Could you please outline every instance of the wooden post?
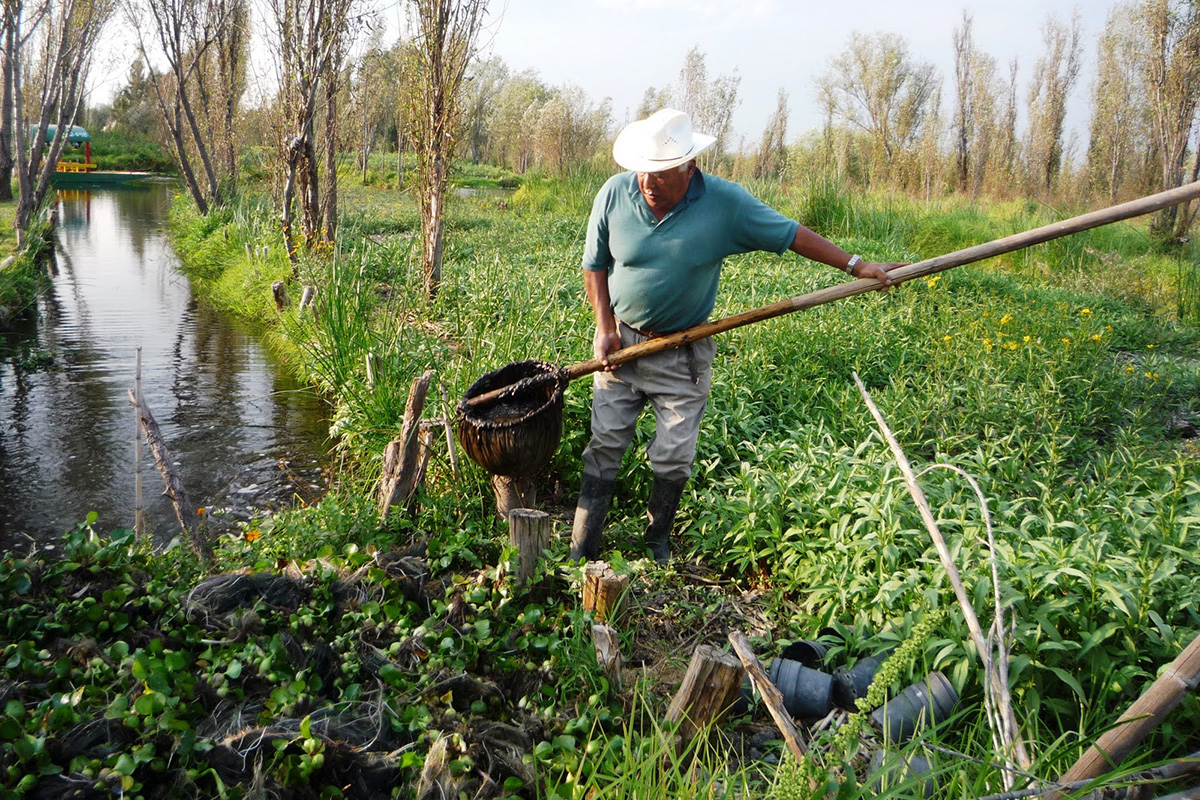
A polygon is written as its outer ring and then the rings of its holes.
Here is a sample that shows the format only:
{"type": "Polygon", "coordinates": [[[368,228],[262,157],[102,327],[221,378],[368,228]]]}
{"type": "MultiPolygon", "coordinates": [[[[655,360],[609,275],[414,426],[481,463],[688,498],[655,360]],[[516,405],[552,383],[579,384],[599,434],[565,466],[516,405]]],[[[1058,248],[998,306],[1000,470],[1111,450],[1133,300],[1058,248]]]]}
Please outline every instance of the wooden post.
{"type": "Polygon", "coordinates": [[[186,495],[182,480],[173,467],[174,461],[156,422],[148,406],[130,391],[129,396],[130,401],[138,411],[140,423],[156,463],[163,477],[166,489],[166,493],[171,500],[183,532],[193,551],[203,564],[207,565],[212,559],[212,548],[199,529],[198,516],[186,495]]]}
{"type": "Polygon", "coordinates": [[[143,456],[141,425],[141,417],[139,407],[143,401],[142,388],[142,349],[140,345],[136,350],[135,383],[134,393],[135,403],[135,440],[134,444],[135,452],[135,496],[134,525],[135,537],[140,541],[145,535],[143,496],[143,472],[142,468],[143,456]]]}
{"type": "Polygon", "coordinates": [[[272,293],[276,305],[277,311],[281,313],[286,309],[289,304],[289,299],[287,294],[285,281],[280,280],[272,283],[272,293]]]}
{"type": "Polygon", "coordinates": [[[605,561],[595,561],[586,563],[582,591],[582,603],[585,610],[592,611],[597,622],[615,622],[617,613],[629,584],[629,576],[617,574],[605,561]]]}
{"type": "Polygon", "coordinates": [[[366,379],[368,388],[372,389],[375,387],[379,361],[378,356],[372,352],[368,352],[365,356],[366,379]]]}
{"type": "Polygon", "coordinates": [[[518,581],[523,584],[531,578],[538,562],[549,543],[551,531],[551,522],[549,514],[537,510],[525,508],[511,509],[508,516],[510,542],[519,552],[518,581]]]}
{"type": "MultiPolygon", "coordinates": [[[[1063,776],[1058,783],[1069,785],[1075,782],[1090,780],[1110,771],[1121,764],[1132,749],[1166,717],[1200,681],[1200,636],[1197,636],[1118,720],[1114,726],[1105,732],[1063,776]]],[[[1061,796],[1056,793],[1047,796],[1051,798],[1061,796]]]]}
{"type": "Polygon", "coordinates": [[[435,374],[430,370],[413,381],[406,405],[400,437],[389,443],[385,449],[383,471],[378,498],[380,519],[385,520],[392,507],[409,502],[417,486],[420,475],[419,464],[418,439],[419,424],[430,382],[435,374]]]}
{"type": "Polygon", "coordinates": [[[699,645],[696,649],[684,678],[669,706],[666,720],[679,723],[680,744],[685,745],[693,739],[698,731],[709,724],[718,722],[729,710],[740,691],[745,671],[737,657],[707,645],[699,645]]]}
{"type": "Polygon", "coordinates": [[[451,418],[446,390],[444,385],[439,384],[438,388],[440,400],[440,406],[442,417],[442,422],[446,437],[451,474],[457,477],[459,470],[456,449],[456,439],[450,423],[451,418]]]}
{"type": "Polygon", "coordinates": [[[592,637],[598,664],[604,671],[608,677],[613,688],[620,690],[622,682],[621,670],[623,658],[620,648],[616,629],[606,624],[597,624],[592,626],[592,637]]]}
{"type": "Polygon", "coordinates": [[[306,285],[303,289],[298,311],[302,312],[311,305],[315,316],[316,312],[315,307],[315,300],[317,293],[316,287],[312,285],[306,285]]]}
{"type": "Polygon", "coordinates": [[[496,496],[496,509],[499,516],[507,518],[510,512],[517,508],[530,508],[535,505],[536,497],[536,488],[533,477],[517,477],[501,475],[491,475],[491,483],[496,496]]]}
{"type": "Polygon", "coordinates": [[[746,638],[741,632],[731,631],[728,636],[730,642],[748,673],[751,683],[763,699],[772,717],[784,737],[785,742],[793,756],[798,762],[802,760],[806,752],[806,747],[801,740],[790,715],[784,706],[782,695],[763,670],[746,638]]]}

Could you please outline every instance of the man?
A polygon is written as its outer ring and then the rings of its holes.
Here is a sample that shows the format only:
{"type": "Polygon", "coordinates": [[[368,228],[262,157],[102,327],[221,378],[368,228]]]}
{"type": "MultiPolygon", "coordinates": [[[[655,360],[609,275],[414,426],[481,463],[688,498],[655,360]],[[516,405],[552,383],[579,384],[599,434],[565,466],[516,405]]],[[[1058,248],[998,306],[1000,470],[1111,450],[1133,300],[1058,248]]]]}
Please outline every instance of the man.
{"type": "MultiPolygon", "coordinates": [[[[843,270],[857,278],[874,278],[889,287],[888,264],[867,263],[765,205],[736,184],[700,173],[694,159],[714,144],[715,138],[693,132],[687,114],[666,108],[625,127],[612,148],[616,162],[629,171],[610,178],[596,196],[589,219],[583,264],[585,289],[595,317],[594,355],[608,365],[608,356],[618,349],[705,322],[714,306],[723,257],[759,249],[781,253],[789,249],[805,257],[843,270]]],[[[699,428],[710,389],[714,342],[704,339],[595,374],[591,441],[583,455],[583,478],[573,526],[570,560],[598,558],[604,519],[612,500],[618,468],[635,432],[637,418],[648,401],[655,413],[655,435],[647,450],[654,474],[644,540],[656,561],[664,564],[670,557],[669,537],[684,486],[692,471],[699,428]]]]}

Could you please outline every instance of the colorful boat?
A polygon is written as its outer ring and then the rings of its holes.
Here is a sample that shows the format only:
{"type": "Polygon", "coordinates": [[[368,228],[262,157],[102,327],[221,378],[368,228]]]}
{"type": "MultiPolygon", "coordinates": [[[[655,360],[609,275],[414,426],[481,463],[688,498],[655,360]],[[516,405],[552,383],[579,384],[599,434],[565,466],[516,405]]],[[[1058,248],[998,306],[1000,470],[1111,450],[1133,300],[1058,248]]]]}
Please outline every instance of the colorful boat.
{"type": "MultiPolygon", "coordinates": [[[[51,178],[51,183],[54,188],[69,188],[113,186],[153,177],[153,173],[137,171],[112,171],[98,170],[91,158],[90,135],[87,130],[79,126],[71,126],[66,136],[65,153],[68,148],[77,149],[82,145],[84,149],[84,161],[79,161],[60,159],[51,178]]],[[[56,131],[56,126],[52,124],[47,127],[45,143],[49,144],[53,141],[56,131]]]]}

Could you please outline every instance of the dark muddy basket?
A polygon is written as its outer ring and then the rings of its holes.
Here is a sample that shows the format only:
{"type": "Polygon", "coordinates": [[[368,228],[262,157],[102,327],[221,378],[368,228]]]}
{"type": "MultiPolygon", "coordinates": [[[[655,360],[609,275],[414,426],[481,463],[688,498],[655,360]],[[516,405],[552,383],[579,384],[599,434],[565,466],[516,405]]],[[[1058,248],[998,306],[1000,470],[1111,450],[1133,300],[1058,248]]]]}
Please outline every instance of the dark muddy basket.
{"type": "Polygon", "coordinates": [[[561,439],[564,391],[569,380],[566,370],[549,362],[529,360],[510,364],[483,376],[469,387],[457,409],[457,433],[460,444],[470,458],[493,474],[517,477],[531,477],[541,473],[554,456],[561,439]],[[465,400],[506,387],[505,391],[492,401],[473,407],[467,405],[465,400]]]}

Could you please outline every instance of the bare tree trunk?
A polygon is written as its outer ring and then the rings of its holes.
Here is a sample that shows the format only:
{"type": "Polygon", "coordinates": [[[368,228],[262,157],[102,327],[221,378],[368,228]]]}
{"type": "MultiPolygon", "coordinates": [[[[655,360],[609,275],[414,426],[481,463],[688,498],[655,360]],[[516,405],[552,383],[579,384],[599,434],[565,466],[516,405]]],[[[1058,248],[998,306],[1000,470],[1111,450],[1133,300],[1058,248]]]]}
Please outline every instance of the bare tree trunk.
{"type": "Polygon", "coordinates": [[[5,3],[3,29],[3,63],[0,67],[0,80],[4,83],[0,91],[2,106],[0,110],[0,202],[12,201],[13,155],[13,66],[8,54],[13,53],[13,41],[14,31],[10,19],[9,3],[5,3]]]}
{"type": "Polygon", "coordinates": [[[324,152],[325,156],[324,195],[322,211],[322,235],[325,241],[333,241],[336,234],[338,210],[337,179],[338,122],[337,113],[338,81],[335,72],[329,76],[325,86],[326,111],[324,152]]]}

